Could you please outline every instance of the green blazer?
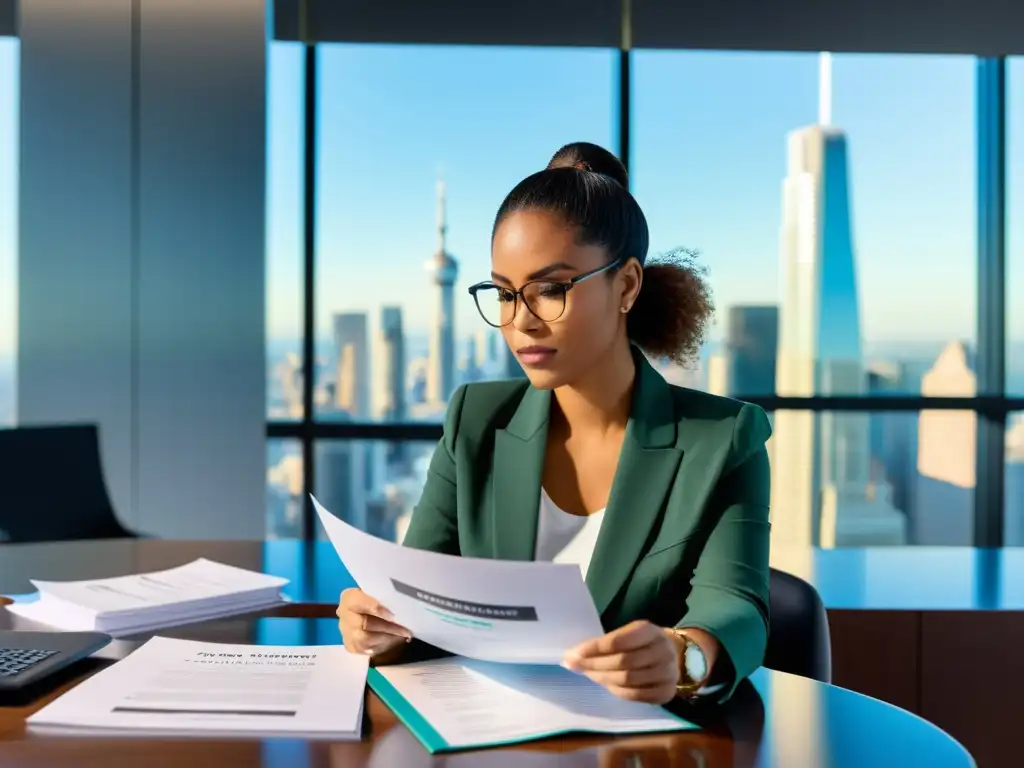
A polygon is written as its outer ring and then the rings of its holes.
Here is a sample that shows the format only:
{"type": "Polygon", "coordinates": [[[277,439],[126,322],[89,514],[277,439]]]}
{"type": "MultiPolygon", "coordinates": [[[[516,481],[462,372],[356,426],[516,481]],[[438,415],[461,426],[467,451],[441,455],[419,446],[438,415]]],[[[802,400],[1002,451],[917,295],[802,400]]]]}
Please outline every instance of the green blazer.
{"type": "MultiPolygon", "coordinates": [[[[716,698],[723,700],[763,662],[769,626],[769,464],[765,444],[772,431],[765,413],[755,405],[669,385],[639,353],[631,414],[605,514],[586,579],[606,631],[642,618],[662,626],[694,626],[710,632],[722,643],[727,685],[716,698]]],[[[458,389],[451,398],[442,438],[432,458],[424,490],[402,543],[407,546],[456,555],[513,560],[533,560],[551,395],[522,380],[469,384],[458,389]]]]}

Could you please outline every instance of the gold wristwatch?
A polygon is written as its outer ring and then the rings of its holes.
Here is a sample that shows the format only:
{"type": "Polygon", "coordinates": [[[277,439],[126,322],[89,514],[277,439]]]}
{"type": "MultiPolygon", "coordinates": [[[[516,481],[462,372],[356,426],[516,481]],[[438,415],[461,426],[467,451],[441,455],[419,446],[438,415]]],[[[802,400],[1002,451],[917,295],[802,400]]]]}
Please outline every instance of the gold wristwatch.
{"type": "Polygon", "coordinates": [[[693,698],[702,687],[706,684],[709,674],[707,659],[699,644],[690,637],[684,630],[673,628],[671,630],[681,642],[682,646],[680,657],[680,678],[677,684],[677,696],[683,698],[693,698]]]}

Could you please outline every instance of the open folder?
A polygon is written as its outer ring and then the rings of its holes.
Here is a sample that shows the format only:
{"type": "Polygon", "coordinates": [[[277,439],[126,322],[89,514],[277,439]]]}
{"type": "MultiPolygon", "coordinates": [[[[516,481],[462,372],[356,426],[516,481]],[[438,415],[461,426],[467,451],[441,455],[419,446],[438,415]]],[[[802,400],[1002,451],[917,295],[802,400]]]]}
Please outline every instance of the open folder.
{"type": "Polygon", "coordinates": [[[39,597],[34,601],[9,605],[7,610],[27,619],[64,630],[103,632],[115,637],[152,631],[159,628],[214,619],[268,608],[283,602],[281,590],[288,580],[200,558],[183,566],[162,571],[91,580],[56,582],[32,580],[39,597]]]}
{"type": "Polygon", "coordinates": [[[369,669],[368,684],[430,753],[500,746],[569,733],[584,732],[613,735],[695,730],[699,727],[657,706],[620,699],[587,678],[555,665],[525,665],[485,662],[456,657],[369,669]]]}

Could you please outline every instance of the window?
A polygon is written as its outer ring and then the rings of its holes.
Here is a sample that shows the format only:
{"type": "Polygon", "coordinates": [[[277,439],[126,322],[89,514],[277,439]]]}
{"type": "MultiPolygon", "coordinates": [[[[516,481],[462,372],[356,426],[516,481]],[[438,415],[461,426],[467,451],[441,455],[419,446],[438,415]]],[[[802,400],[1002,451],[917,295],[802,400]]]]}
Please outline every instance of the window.
{"type": "Polygon", "coordinates": [[[317,187],[317,418],[324,421],[441,421],[449,394],[462,382],[517,374],[517,365],[509,359],[499,334],[480,320],[466,287],[489,276],[490,228],[502,199],[522,177],[542,168],[562,144],[579,139],[612,145],[613,51],[332,44],[319,47],[317,187]]]}
{"type": "MultiPolygon", "coordinates": [[[[970,545],[973,533],[974,469],[973,411],[949,411],[846,413],[794,412],[825,425],[840,416],[862,423],[866,437],[863,459],[870,471],[864,494],[858,499],[818,488],[824,500],[818,522],[777,511],[797,506],[774,507],[773,531],[780,556],[804,548],[791,546],[799,537],[799,525],[817,525],[823,546],[924,545],[970,545]]],[[[327,509],[347,522],[382,538],[400,541],[426,481],[426,473],[436,442],[428,441],[320,440],[316,443],[316,496],[327,509]]],[[[280,493],[300,508],[301,462],[297,449],[278,446],[271,463],[279,477],[272,487],[283,487],[287,476],[294,484],[294,494],[280,493]],[[290,465],[291,476],[283,469],[290,465]]],[[[768,443],[774,467],[774,441],[768,443]]],[[[278,525],[278,530],[287,529],[286,523],[278,525]]],[[[1017,431],[1024,436],[1024,425],[1017,431]]]]}
{"type": "MultiPolygon", "coordinates": [[[[717,319],[699,364],[671,375],[677,382],[735,396],[975,394],[949,388],[967,384],[956,363],[971,361],[970,349],[951,342],[973,338],[976,272],[975,209],[974,62],[970,57],[949,57],[645,51],[635,54],[634,191],[649,218],[654,254],[682,247],[699,250],[716,295],[717,319]],[[925,376],[944,361],[953,371],[925,376]]],[[[927,525],[912,497],[918,463],[932,461],[910,438],[931,423],[924,416],[780,411],[773,416],[773,536],[780,546],[914,543],[927,525]],[[900,437],[892,457],[876,437],[893,429],[900,437]],[[878,529],[866,524],[877,510],[878,529]],[[902,530],[895,512],[907,518],[902,530]]],[[[964,533],[962,545],[971,541],[969,496],[964,533]]]]}
{"type": "MultiPolygon", "coordinates": [[[[773,558],[801,557],[809,541],[826,548],[907,545],[945,545],[970,546],[973,540],[976,413],[972,411],[928,410],[919,412],[788,412],[798,425],[828,433],[840,419],[860,429],[864,441],[847,445],[848,450],[820,450],[816,472],[780,461],[778,437],[772,436],[768,445],[772,468],[772,520],[773,558]],[[861,483],[843,483],[834,478],[845,469],[851,474],[863,466],[861,483]]],[[[776,422],[787,412],[778,410],[773,416],[776,422]]]]}
{"type": "Polygon", "coordinates": [[[1019,298],[1024,292],[1024,57],[1007,59],[1007,156],[1006,179],[1007,209],[1006,213],[1007,243],[1006,333],[1007,337],[1006,370],[1006,393],[1012,397],[1024,397],[1024,306],[1019,298]]]}
{"type": "Polygon", "coordinates": [[[268,47],[267,102],[267,232],[266,263],[267,363],[268,367],[267,398],[268,420],[289,420],[302,418],[302,329],[303,265],[304,67],[304,46],[297,43],[271,42],[268,47]]]}
{"type": "Polygon", "coordinates": [[[0,428],[13,425],[16,420],[17,311],[17,247],[18,143],[19,43],[17,39],[0,37],[0,428]]]}
{"type": "Polygon", "coordinates": [[[301,538],[304,500],[305,496],[303,488],[304,477],[301,444],[297,439],[270,439],[267,443],[267,503],[266,538],[271,539],[301,538]]]}
{"type": "MultiPolygon", "coordinates": [[[[432,454],[436,446],[435,441],[368,441],[343,439],[318,441],[315,454],[316,466],[316,496],[326,509],[348,523],[379,537],[394,541],[401,541],[413,510],[422,492],[432,454]]],[[[321,538],[325,535],[318,525],[321,538]]]]}
{"type": "Polygon", "coordinates": [[[1024,546],[1024,411],[1009,414],[1006,433],[1004,523],[1004,546],[1017,547],[1024,546]]]}
{"type": "MultiPolygon", "coordinates": [[[[663,51],[633,53],[631,185],[651,224],[652,256],[678,248],[697,249],[715,292],[717,316],[700,359],[688,368],[656,363],[672,382],[735,396],[973,396],[977,275],[975,58],[965,56],[663,51]]],[[[585,139],[616,148],[616,51],[445,46],[324,44],[317,47],[315,350],[313,423],[316,494],[337,515],[381,537],[399,539],[421,491],[434,442],[361,440],[371,427],[336,427],[337,422],[440,423],[452,390],[461,383],[521,374],[496,332],[480,320],[465,288],[488,273],[490,229],[498,204],[515,183],[538,168],[565,142],[585,139]]],[[[873,412],[779,410],[773,414],[773,534],[777,546],[970,545],[973,535],[977,417],[971,411],[873,412]]],[[[295,65],[288,105],[271,82],[271,99],[293,113],[284,130],[272,119],[271,149],[291,158],[270,167],[290,179],[271,214],[271,231],[284,231],[291,253],[286,262],[292,283],[271,276],[268,299],[288,321],[268,321],[274,421],[301,417],[302,49],[276,43],[295,65]]],[[[1024,393],[1024,331],[1010,297],[1020,263],[1013,229],[1024,215],[1012,193],[1022,170],[1013,168],[1013,132],[1024,120],[1017,61],[1010,64],[1008,383],[1011,394],[1024,393]]],[[[281,453],[302,476],[299,442],[281,441],[281,453]]],[[[1008,429],[1007,472],[1015,460],[1012,423],[1008,429]]],[[[299,437],[282,425],[277,436],[299,437]]]]}
{"type": "Polygon", "coordinates": [[[699,250],[715,291],[718,316],[700,366],[675,375],[691,384],[734,395],[870,395],[866,366],[873,363],[902,366],[906,373],[901,392],[919,394],[917,378],[951,339],[973,339],[976,271],[975,218],[974,60],[968,57],[701,52],[638,52],[634,56],[634,191],[650,220],[653,253],[684,247],[699,250]]]}

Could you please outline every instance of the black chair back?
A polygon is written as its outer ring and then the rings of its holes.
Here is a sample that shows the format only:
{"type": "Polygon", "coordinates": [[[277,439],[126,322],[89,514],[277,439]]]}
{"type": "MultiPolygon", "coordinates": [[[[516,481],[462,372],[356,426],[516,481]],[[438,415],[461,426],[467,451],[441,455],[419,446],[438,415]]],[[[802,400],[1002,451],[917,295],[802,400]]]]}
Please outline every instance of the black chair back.
{"type": "Polygon", "coordinates": [[[794,674],[826,683],[831,682],[831,652],[828,619],[822,600],[813,586],[793,575],[771,568],[770,573],[770,631],[764,663],[765,667],[778,671],[794,674]]]}
{"type": "Polygon", "coordinates": [[[71,425],[48,427],[26,427],[0,430],[0,540],[15,543],[62,541],[82,539],[117,538],[133,536],[117,519],[105,485],[100,455],[98,431],[95,425],[71,425]]]}

